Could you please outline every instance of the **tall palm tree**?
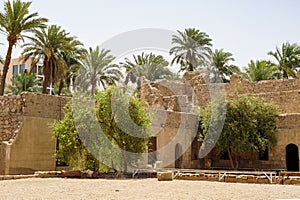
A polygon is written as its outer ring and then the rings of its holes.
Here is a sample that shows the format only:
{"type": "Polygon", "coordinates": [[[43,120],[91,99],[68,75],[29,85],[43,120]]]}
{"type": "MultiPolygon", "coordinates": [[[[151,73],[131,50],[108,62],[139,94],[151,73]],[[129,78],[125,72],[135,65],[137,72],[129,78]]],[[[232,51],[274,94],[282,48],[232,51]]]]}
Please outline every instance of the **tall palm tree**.
{"type": "Polygon", "coordinates": [[[188,28],[183,32],[177,31],[179,35],[172,35],[172,44],[178,45],[171,48],[169,54],[175,56],[171,62],[172,66],[175,62],[176,63],[181,65],[181,71],[193,71],[199,66],[204,66],[208,63],[209,55],[211,51],[210,47],[212,46],[211,41],[212,41],[207,34],[198,30],[194,28],[188,28]]]}
{"type": "Polygon", "coordinates": [[[130,80],[132,83],[139,82],[140,77],[143,77],[150,81],[154,81],[158,79],[161,79],[175,76],[173,72],[172,72],[166,67],[170,64],[160,55],[156,55],[152,53],[148,54],[143,53],[139,55],[133,55],[134,60],[133,63],[130,59],[126,58],[125,59],[125,63],[121,63],[121,64],[126,70],[127,76],[126,74],[125,85],[126,83],[127,85],[130,80]]]}
{"type": "Polygon", "coordinates": [[[77,40],[73,40],[70,42],[70,46],[74,49],[68,54],[63,53],[63,56],[66,63],[66,67],[67,67],[65,79],[61,79],[60,82],[58,91],[58,95],[60,95],[62,91],[64,85],[66,85],[67,88],[70,89],[70,85],[72,81],[74,81],[76,77],[75,74],[77,74],[79,69],[79,67],[75,67],[79,65],[79,61],[84,59],[85,56],[87,52],[86,49],[83,48],[82,43],[77,40]]]}
{"type": "Polygon", "coordinates": [[[272,56],[276,59],[277,63],[274,65],[277,65],[279,69],[282,74],[283,79],[293,78],[297,77],[295,72],[300,66],[300,47],[299,45],[295,43],[291,44],[288,42],[284,43],[283,42],[281,49],[277,47],[276,46],[276,51],[273,52],[271,51],[267,53],[272,56]]]}
{"type": "Polygon", "coordinates": [[[211,62],[209,68],[213,75],[213,80],[211,81],[215,82],[221,79],[224,82],[228,82],[228,77],[234,73],[239,71],[239,69],[237,66],[231,65],[229,63],[230,61],[234,61],[234,58],[233,58],[231,53],[230,52],[226,52],[222,49],[218,50],[216,49],[211,55],[211,62]]]}
{"type": "Polygon", "coordinates": [[[123,75],[119,66],[111,63],[116,58],[112,55],[110,55],[110,50],[101,49],[98,45],[95,49],[89,48],[88,52],[85,57],[80,63],[81,67],[79,71],[79,74],[75,82],[81,86],[85,86],[87,83],[87,87],[91,87],[91,92],[92,96],[94,96],[97,86],[106,89],[106,85],[115,85],[123,76],[123,75]]]}
{"type": "Polygon", "coordinates": [[[66,72],[67,64],[64,58],[67,54],[72,57],[77,48],[82,45],[75,37],[71,37],[68,33],[59,26],[53,25],[41,30],[36,30],[34,36],[29,38],[30,42],[23,45],[23,50],[22,55],[25,60],[31,57],[33,58],[33,63],[36,63],[42,60],[43,62],[43,69],[44,77],[42,93],[47,93],[47,88],[48,86],[64,79],[66,72]]]}
{"type": "Polygon", "coordinates": [[[266,80],[279,79],[281,76],[280,72],[277,66],[273,65],[271,62],[267,61],[254,61],[252,59],[245,70],[245,72],[241,72],[240,74],[245,78],[248,80],[253,82],[256,81],[266,80]]]}
{"type": "Polygon", "coordinates": [[[38,28],[43,28],[48,20],[45,18],[39,18],[37,13],[29,13],[29,8],[32,2],[23,2],[20,0],[15,0],[11,3],[9,0],[4,3],[4,12],[0,12],[0,31],[6,35],[8,43],[8,48],[5,59],[0,83],[0,95],[3,95],[5,87],[5,83],[6,77],[8,71],[12,53],[14,44],[15,46],[19,40],[24,40],[24,33],[33,31],[38,28]]]}

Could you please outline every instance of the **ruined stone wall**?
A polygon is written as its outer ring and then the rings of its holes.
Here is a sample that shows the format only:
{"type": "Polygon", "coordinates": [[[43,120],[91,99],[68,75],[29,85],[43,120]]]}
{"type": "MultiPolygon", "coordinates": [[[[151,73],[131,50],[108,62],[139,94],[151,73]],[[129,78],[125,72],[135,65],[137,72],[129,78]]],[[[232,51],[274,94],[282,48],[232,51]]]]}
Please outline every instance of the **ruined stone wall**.
{"type": "Polygon", "coordinates": [[[62,119],[64,112],[63,108],[70,98],[31,93],[24,93],[17,96],[4,96],[0,98],[0,125],[0,174],[28,174],[40,170],[55,170],[55,159],[56,141],[53,137],[50,123],[52,123],[56,120],[62,119]]]}
{"type": "Polygon", "coordinates": [[[22,96],[24,102],[23,113],[24,116],[37,117],[41,118],[58,119],[62,119],[63,117],[64,111],[64,107],[67,102],[70,101],[70,98],[50,95],[31,93],[23,93],[22,96]]]}
{"type": "Polygon", "coordinates": [[[20,95],[8,95],[0,96],[0,142],[5,141],[9,141],[10,139],[14,139],[17,133],[21,126],[24,116],[38,117],[42,118],[61,119],[63,114],[63,107],[69,100],[69,98],[59,97],[47,95],[38,94],[30,93],[23,93],[20,95]]]}
{"type": "Polygon", "coordinates": [[[190,112],[193,106],[206,106],[211,100],[212,95],[218,95],[218,93],[226,94],[229,97],[234,97],[240,95],[248,95],[257,96],[266,99],[267,102],[272,102],[276,104],[281,114],[296,113],[300,113],[300,106],[299,102],[300,94],[300,79],[282,80],[276,80],[252,82],[245,80],[238,76],[232,76],[229,83],[207,84],[203,77],[203,75],[198,73],[190,73],[184,80],[174,82],[165,80],[160,82],[145,84],[142,90],[141,95],[142,99],[146,100],[150,105],[162,105],[166,110],[182,112],[190,112]]]}
{"type": "MultiPolygon", "coordinates": [[[[229,83],[208,84],[208,78],[204,72],[193,72],[186,73],[181,81],[160,81],[153,83],[144,84],[141,91],[141,97],[149,103],[150,107],[155,105],[160,109],[168,111],[168,117],[164,125],[161,129],[157,137],[159,148],[161,148],[172,140],[177,133],[180,122],[177,118],[184,113],[190,114],[195,113],[197,106],[206,106],[211,100],[211,96],[225,93],[227,97],[235,97],[241,95],[248,95],[257,96],[265,99],[266,101],[275,103],[278,107],[280,115],[277,120],[277,126],[278,130],[277,137],[277,144],[269,148],[269,160],[258,160],[258,154],[248,155],[240,160],[240,167],[245,168],[276,169],[286,169],[286,152],[285,147],[289,144],[293,143],[300,147],[300,79],[263,81],[255,82],[250,82],[238,76],[232,76],[229,83]],[[170,120],[173,123],[169,124],[170,120]]],[[[196,161],[190,159],[191,151],[191,147],[182,155],[183,167],[188,168],[193,168],[199,165],[200,160],[196,161]]],[[[211,167],[230,167],[229,160],[221,160],[219,156],[212,152],[212,160],[211,167]]],[[[161,126],[163,122],[162,118],[157,126],[161,126]]],[[[168,155],[174,157],[174,150],[168,155]]],[[[191,142],[185,139],[182,140],[185,142],[191,142]]]]}
{"type": "Polygon", "coordinates": [[[0,142],[5,141],[7,141],[14,138],[21,125],[23,116],[24,101],[21,95],[14,96],[10,95],[6,96],[1,96],[0,99],[0,142]]]}
{"type": "Polygon", "coordinates": [[[217,93],[217,91],[224,91],[228,97],[234,97],[240,95],[248,95],[257,96],[266,99],[267,102],[271,102],[275,103],[278,107],[280,113],[284,114],[289,113],[300,113],[300,106],[299,102],[300,92],[300,79],[282,80],[275,80],[254,82],[250,82],[241,78],[242,77],[234,76],[233,75],[229,83],[221,84],[208,84],[197,85],[197,87],[194,87],[195,98],[194,104],[199,104],[197,105],[203,106],[207,104],[211,101],[211,94],[217,93]]]}

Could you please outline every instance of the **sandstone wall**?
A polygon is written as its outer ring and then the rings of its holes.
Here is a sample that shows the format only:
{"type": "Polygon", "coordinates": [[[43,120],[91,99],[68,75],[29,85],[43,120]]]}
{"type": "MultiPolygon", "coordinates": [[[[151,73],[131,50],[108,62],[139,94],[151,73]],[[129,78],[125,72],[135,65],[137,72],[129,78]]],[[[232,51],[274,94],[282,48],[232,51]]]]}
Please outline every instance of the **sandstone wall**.
{"type": "Polygon", "coordinates": [[[0,96],[0,142],[5,141],[7,141],[14,138],[21,125],[23,114],[24,102],[22,96],[18,95],[19,96],[13,96],[9,95],[11,96],[0,96]]]}
{"type": "Polygon", "coordinates": [[[18,96],[5,96],[0,98],[0,115],[1,119],[0,134],[1,141],[0,146],[0,174],[26,174],[41,170],[55,170],[55,163],[56,161],[54,156],[56,147],[56,140],[53,138],[50,124],[57,120],[62,119],[64,113],[63,106],[70,100],[69,98],[46,95],[30,93],[24,93],[18,96]]]}
{"type": "MultiPolygon", "coordinates": [[[[285,147],[291,143],[295,144],[300,148],[300,79],[282,80],[251,82],[245,80],[238,76],[232,76],[229,83],[206,84],[208,79],[204,72],[192,72],[184,75],[183,81],[160,81],[153,83],[144,84],[141,91],[141,97],[149,103],[150,107],[156,105],[161,109],[168,111],[168,119],[172,119],[164,123],[164,127],[160,127],[160,132],[157,137],[158,143],[158,148],[162,148],[172,142],[172,140],[178,132],[179,119],[181,115],[186,115],[183,113],[195,113],[197,106],[205,106],[210,102],[213,95],[225,94],[229,97],[235,97],[241,95],[249,95],[263,97],[268,102],[274,102],[278,107],[280,115],[277,120],[278,133],[277,136],[277,144],[269,149],[269,160],[258,160],[258,154],[249,155],[240,160],[240,167],[245,168],[278,169],[285,169],[286,165],[285,156],[286,156],[285,147]]],[[[199,165],[204,160],[191,160],[191,148],[187,148],[182,158],[183,162],[183,167],[188,168],[192,168],[199,165]]],[[[220,157],[213,153],[211,167],[230,167],[229,161],[220,159],[220,157]]],[[[188,137],[182,138],[183,144],[192,141],[186,138],[191,136],[193,130],[187,128],[187,133],[188,137]]],[[[175,144],[173,144],[173,150],[169,152],[168,156],[174,157],[175,144]]],[[[163,119],[161,119],[159,124],[153,124],[153,126],[161,126],[163,119]]],[[[173,162],[169,167],[175,167],[173,162]]]]}

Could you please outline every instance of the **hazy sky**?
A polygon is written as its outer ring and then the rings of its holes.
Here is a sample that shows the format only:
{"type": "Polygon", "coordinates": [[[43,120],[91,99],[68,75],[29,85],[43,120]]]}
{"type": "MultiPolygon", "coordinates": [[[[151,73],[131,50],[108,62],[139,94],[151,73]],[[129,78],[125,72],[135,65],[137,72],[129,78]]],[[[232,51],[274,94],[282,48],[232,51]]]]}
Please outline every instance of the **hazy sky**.
{"type": "MultiPolygon", "coordinates": [[[[205,32],[213,39],[213,48],[223,48],[227,51],[231,52],[236,60],[235,64],[241,67],[246,66],[250,59],[268,59],[267,52],[287,41],[300,44],[300,23],[299,16],[300,1],[296,0],[253,0],[249,1],[235,0],[188,0],[182,1],[174,0],[170,1],[162,0],[141,1],[135,0],[120,1],[114,0],[72,0],[53,0],[49,1],[43,0],[32,0],[31,11],[38,11],[40,16],[46,17],[50,19],[50,24],[58,24],[75,36],[84,43],[86,47],[100,45],[112,37],[127,31],[145,28],[156,28],[172,30],[184,30],[184,28],[193,27],[205,32]]],[[[5,54],[2,47],[1,55],[5,54]]],[[[17,51],[14,56],[19,56],[17,51]]],[[[0,8],[2,11],[3,3],[0,8]]]]}

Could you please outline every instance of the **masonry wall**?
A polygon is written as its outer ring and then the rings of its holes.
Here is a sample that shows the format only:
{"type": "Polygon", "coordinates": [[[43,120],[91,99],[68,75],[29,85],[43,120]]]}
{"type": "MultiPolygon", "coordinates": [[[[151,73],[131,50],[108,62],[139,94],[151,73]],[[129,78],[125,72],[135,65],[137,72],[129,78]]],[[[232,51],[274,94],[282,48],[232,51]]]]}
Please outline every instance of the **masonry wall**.
{"type": "Polygon", "coordinates": [[[63,107],[69,100],[69,98],[30,93],[24,93],[19,96],[4,96],[1,102],[1,110],[6,108],[5,112],[0,112],[0,117],[9,122],[6,126],[2,127],[0,134],[1,141],[0,148],[0,174],[28,174],[40,170],[55,170],[55,156],[56,142],[52,135],[50,124],[63,117],[63,107]]]}
{"type": "MultiPolygon", "coordinates": [[[[300,148],[300,79],[251,82],[245,80],[238,76],[232,76],[229,83],[207,84],[207,77],[205,72],[193,72],[185,74],[182,81],[160,81],[153,83],[146,83],[142,88],[141,93],[141,97],[149,103],[150,107],[155,106],[161,109],[169,111],[169,118],[173,120],[172,126],[167,123],[163,128],[158,135],[158,148],[163,148],[163,146],[168,144],[177,133],[178,119],[175,118],[184,113],[194,114],[198,106],[206,106],[211,100],[211,96],[220,93],[224,93],[229,97],[235,97],[241,95],[249,95],[262,97],[268,102],[272,102],[277,105],[280,115],[277,122],[278,133],[277,134],[277,144],[269,148],[269,160],[266,161],[258,160],[258,154],[248,155],[241,159],[239,166],[243,168],[278,169],[286,169],[286,156],[285,147],[289,144],[295,144],[300,148]]],[[[210,155],[208,155],[206,160],[210,160],[210,164],[206,165],[205,160],[191,160],[191,148],[188,148],[183,155],[183,168],[193,168],[202,166],[215,167],[230,167],[229,161],[220,159],[220,156],[213,151],[210,155]]],[[[174,149],[169,156],[174,157],[174,149]]],[[[174,166],[174,163],[169,166],[174,166]]]]}
{"type": "Polygon", "coordinates": [[[9,140],[14,138],[15,137],[17,132],[20,128],[23,117],[23,112],[24,102],[21,95],[17,95],[19,96],[0,96],[0,142],[5,141],[9,141],[9,140]]]}

